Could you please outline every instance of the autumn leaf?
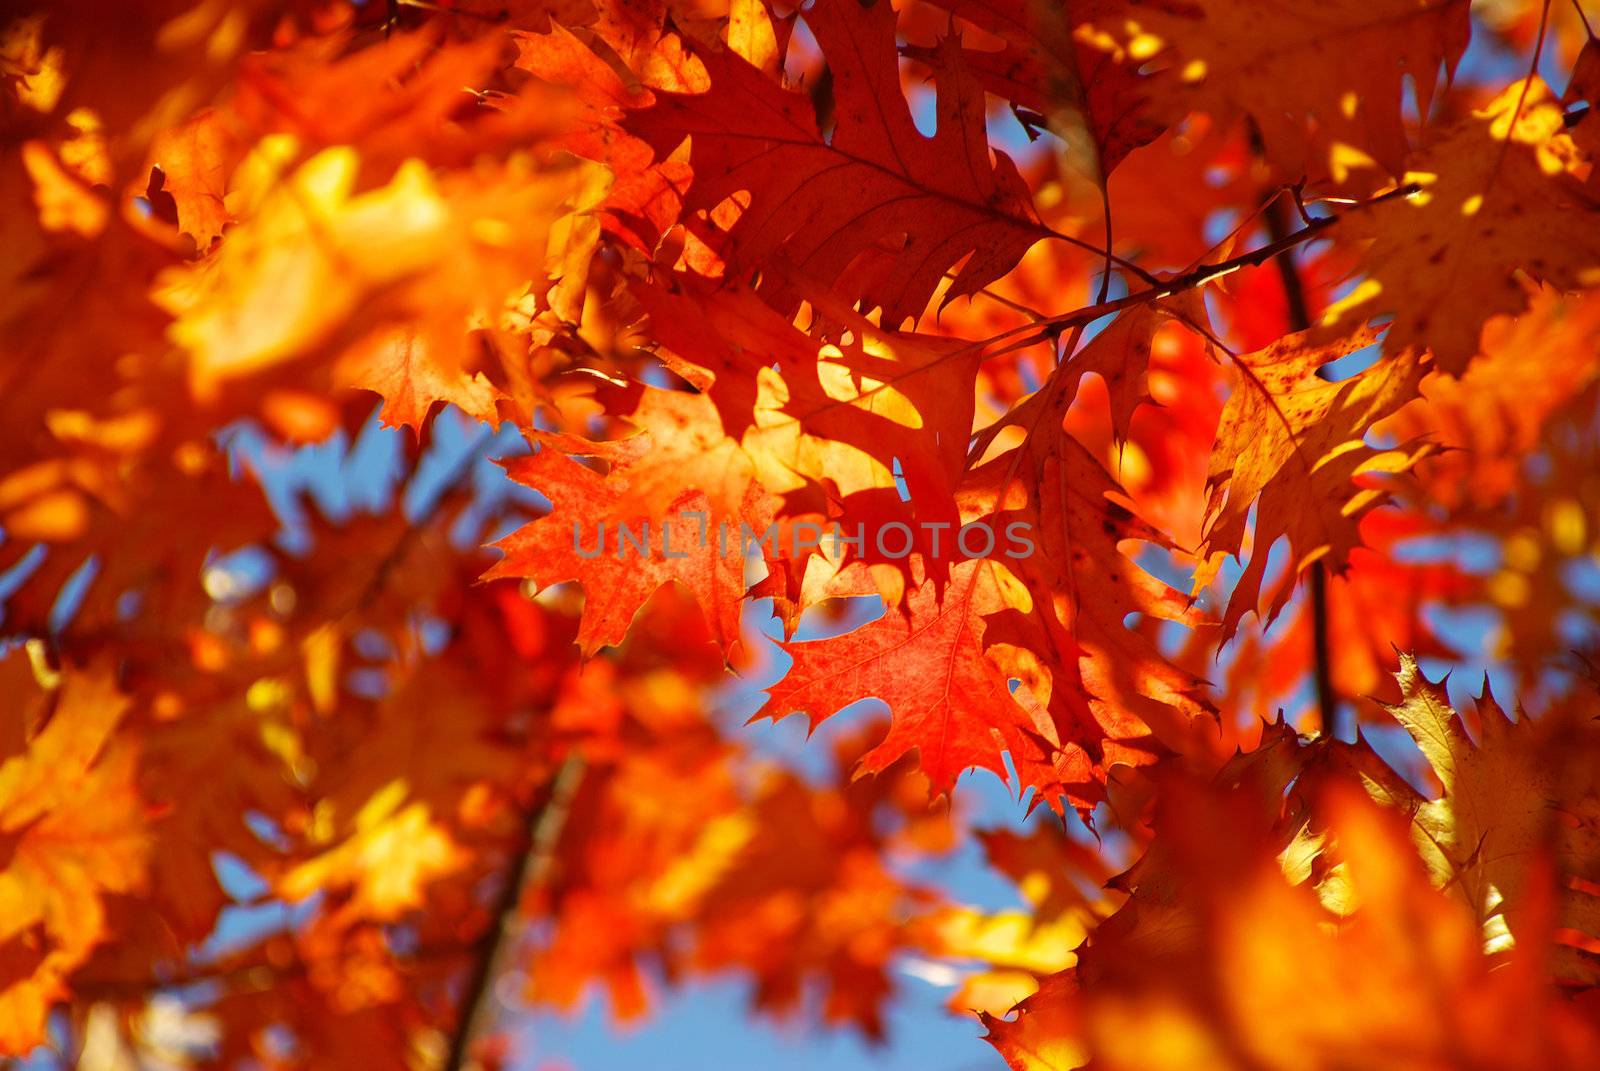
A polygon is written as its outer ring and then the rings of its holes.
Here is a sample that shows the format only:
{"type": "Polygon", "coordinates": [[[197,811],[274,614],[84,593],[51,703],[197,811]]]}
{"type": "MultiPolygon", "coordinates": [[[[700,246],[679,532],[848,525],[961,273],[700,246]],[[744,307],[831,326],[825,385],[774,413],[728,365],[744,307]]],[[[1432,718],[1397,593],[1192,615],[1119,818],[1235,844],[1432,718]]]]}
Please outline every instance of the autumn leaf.
{"type": "Polygon", "coordinates": [[[988,641],[1009,673],[1050,712],[1051,725],[1034,748],[1011,754],[1025,779],[1064,790],[1080,809],[1093,805],[1110,767],[1116,763],[1142,764],[1163,751],[1194,746],[1190,723],[1209,714],[1202,681],[1161,658],[1146,638],[1127,626],[1131,615],[1196,624],[1185,599],[1137,565],[1123,544],[1162,547],[1165,538],[1134,515],[1111,475],[1064,426],[1083,374],[1116,370],[1110,385],[1114,426],[1125,426],[1143,392],[1141,384],[1156,321],[1114,324],[1058,369],[1046,386],[980,435],[975,452],[983,459],[970,471],[963,493],[967,513],[1001,532],[1020,524],[1034,546],[1033,552],[983,563],[1023,589],[990,615],[988,641]],[[1008,451],[997,447],[1020,436],[1020,444],[1008,451]]]}
{"type": "MultiPolygon", "coordinates": [[[[1149,116],[1145,92],[1128,57],[1117,57],[1087,41],[1079,28],[1096,19],[1107,5],[1075,5],[1060,10],[1020,0],[983,4],[957,0],[936,0],[935,5],[1005,41],[1002,50],[969,49],[962,54],[963,63],[976,73],[987,91],[1007,100],[1032,137],[1035,125],[1051,130],[1072,146],[1083,129],[1093,144],[1093,155],[1086,158],[1088,176],[1103,182],[1128,154],[1161,134],[1162,124],[1149,116]]],[[[908,55],[935,60],[937,49],[906,49],[908,55]]]]}
{"type": "Polygon", "coordinates": [[[637,611],[661,585],[676,581],[697,597],[724,651],[739,643],[739,617],[745,592],[744,565],[747,550],[767,543],[773,508],[754,476],[753,465],[734,441],[722,433],[709,401],[702,395],[646,389],[633,415],[638,435],[596,444],[550,435],[536,436],[538,452],[508,464],[511,477],[539,490],[555,504],[555,510],[498,543],[507,556],[487,574],[491,577],[529,577],[542,587],[575,579],[587,597],[578,639],[586,654],[622,641],[637,611]],[[578,457],[594,457],[609,466],[604,475],[583,464],[578,457]]]}
{"type": "MultiPolygon", "coordinates": [[[[1035,241],[1047,236],[1034,217],[1026,187],[1010,157],[985,150],[982,89],[963,67],[956,40],[947,38],[937,55],[937,130],[931,138],[920,134],[900,93],[894,44],[895,14],[893,7],[825,0],[804,15],[831,66],[838,126],[825,138],[806,95],[779,87],[747,62],[728,52],[705,54],[712,89],[701,94],[658,93],[653,106],[630,115],[626,124],[665,158],[688,136],[695,177],[686,195],[685,211],[709,214],[742,191],[748,198],[722,239],[708,231],[708,242],[721,249],[729,274],[739,277],[774,256],[831,286],[845,276],[863,255],[882,250],[891,263],[878,282],[853,281],[848,299],[862,298],[868,311],[881,306],[885,325],[897,327],[920,315],[945,273],[965,258],[943,301],[972,293],[1007,272],[1035,241]],[[801,231],[790,224],[796,217],[807,220],[801,231]]],[[[794,303],[778,283],[777,304],[794,303]]]]}
{"type": "Polygon", "coordinates": [[[1552,967],[1558,977],[1592,986],[1600,975],[1592,944],[1600,928],[1600,905],[1592,894],[1600,868],[1595,838],[1600,822],[1591,758],[1596,743],[1595,720],[1572,706],[1538,719],[1523,713],[1513,722],[1486,691],[1476,708],[1480,739],[1474,742],[1440,685],[1427,679],[1413,657],[1402,654],[1399,677],[1403,700],[1387,707],[1417,743],[1442,788],[1442,796],[1421,806],[1415,819],[1417,846],[1436,883],[1467,904],[1494,947],[1533,940],[1547,921],[1536,917],[1540,860],[1556,865],[1559,876],[1555,925],[1591,942],[1591,946],[1564,943],[1555,947],[1552,967]]]}
{"type": "Polygon", "coordinates": [[[1115,6],[1096,19],[1088,39],[1124,61],[1158,63],[1147,90],[1151,113],[1172,122],[1190,110],[1207,112],[1223,124],[1243,115],[1255,124],[1268,157],[1291,180],[1303,176],[1343,183],[1351,171],[1377,164],[1394,175],[1400,171],[1409,145],[1402,117],[1402,86],[1408,75],[1415,89],[1417,110],[1426,116],[1443,66],[1446,76],[1452,75],[1469,38],[1468,5],[1460,0],[1340,0],[1311,10],[1294,7],[1267,8],[1230,0],[1220,3],[1170,5],[1136,2],[1115,6]]]}
{"type": "Polygon", "coordinates": [[[1346,326],[1385,312],[1396,317],[1384,341],[1388,352],[1429,349],[1440,369],[1459,377],[1479,350],[1482,327],[1494,315],[1523,313],[1532,299],[1518,272],[1563,291],[1592,286],[1600,279],[1600,252],[1583,221],[1595,217],[1596,203],[1569,171],[1579,165],[1582,155],[1566,131],[1562,110],[1541,81],[1513,84],[1483,108],[1443,131],[1406,160],[1407,176],[1420,192],[1388,201],[1352,218],[1346,238],[1371,242],[1358,267],[1364,278],[1354,291],[1325,314],[1324,321],[1346,326]]]}
{"type": "Polygon", "coordinates": [[[836,639],[804,641],[783,645],[795,662],[773,690],[761,715],[776,718],[803,711],[814,726],[858,699],[877,698],[886,703],[895,718],[885,739],[862,758],[863,770],[881,770],[915,748],[919,765],[937,791],[950,791],[960,773],[975,766],[1006,776],[1000,753],[1005,741],[1029,728],[1028,717],[1012,698],[1006,677],[984,654],[982,617],[1001,608],[1003,595],[990,571],[975,561],[958,566],[942,599],[930,580],[911,592],[904,616],[895,610],[836,639]]]}
{"type": "Polygon", "coordinates": [[[149,841],[144,811],[136,786],[137,750],[113,734],[127,706],[108,666],[65,670],[60,678],[40,687],[21,652],[13,652],[0,665],[13,705],[8,716],[15,727],[0,766],[0,836],[4,843],[4,864],[0,871],[0,936],[12,966],[0,995],[0,1050],[23,1053],[45,1040],[46,1017],[52,1005],[68,992],[67,977],[108,937],[105,899],[116,894],[136,894],[144,889],[149,841]]]}
{"type": "MultiPolygon", "coordinates": [[[[771,717],[804,710],[816,723],[855,698],[877,697],[887,702],[896,717],[886,742],[866,758],[868,770],[915,747],[935,787],[945,788],[968,766],[1003,772],[999,750],[1008,750],[1023,782],[1056,807],[1063,797],[1085,811],[1097,801],[1110,764],[1146,761],[1163,733],[1173,746],[1184,740],[1188,719],[1204,713],[1199,681],[1170,666],[1142,666],[1136,678],[1125,672],[1150,654],[1145,642],[1123,626],[1130,612],[1183,619],[1183,600],[1127,560],[1117,547],[1124,539],[1159,538],[1112,499],[1115,487],[1098,464],[1060,427],[1079,377],[1103,354],[1118,354],[1131,338],[1120,331],[1108,333],[1006,422],[1024,433],[1023,445],[969,471],[962,490],[963,522],[977,524],[997,542],[990,555],[958,564],[943,599],[930,579],[910,594],[904,618],[891,611],[878,621],[834,639],[784,645],[797,660],[764,709],[771,717]],[[999,550],[1000,535],[1011,541],[1024,532],[1028,549],[999,550]],[[847,686],[838,689],[840,664],[852,667],[847,686]]],[[[1005,430],[996,426],[977,439],[979,451],[1005,430]]],[[[949,534],[945,554],[960,557],[957,539],[949,534]]]]}
{"type": "MultiPolygon", "coordinates": [[[[1411,444],[1394,451],[1377,451],[1364,442],[1365,431],[1415,397],[1423,370],[1415,353],[1400,353],[1346,380],[1332,382],[1319,376],[1320,369],[1373,343],[1375,335],[1357,334],[1327,344],[1315,330],[1287,336],[1264,351],[1231,357],[1236,383],[1224,409],[1212,455],[1205,553],[1242,553],[1250,510],[1256,509],[1255,548],[1232,593],[1223,620],[1224,636],[1232,635],[1241,616],[1256,607],[1266,568],[1267,552],[1280,538],[1288,537],[1294,574],[1319,561],[1340,573],[1359,542],[1358,522],[1384,500],[1382,489],[1356,484],[1355,477],[1370,471],[1404,471],[1430,452],[1427,444],[1411,444]]],[[[1262,614],[1268,624],[1275,618],[1293,590],[1284,585],[1262,614]]]]}
{"type": "Polygon", "coordinates": [[[436,825],[425,804],[401,804],[406,786],[396,782],[377,794],[354,817],[354,832],[339,845],[287,872],[279,883],[279,891],[289,902],[301,901],[319,889],[353,885],[351,909],[364,917],[388,920],[422,904],[422,884],[461,867],[466,857],[436,825]]]}
{"type": "Polygon", "coordinates": [[[1480,354],[1459,378],[1436,372],[1421,384],[1421,397],[1379,429],[1404,440],[1426,435],[1446,449],[1419,470],[1428,494],[1446,502],[1486,505],[1513,492],[1519,480],[1518,464],[1528,452],[1537,450],[1544,428],[1584,393],[1600,371],[1589,357],[1600,342],[1600,300],[1587,293],[1570,297],[1542,287],[1524,313],[1514,317],[1496,317],[1484,326],[1480,354]]]}
{"type": "MultiPolygon", "coordinates": [[[[1458,654],[1444,633],[1429,617],[1428,606],[1468,599],[1475,582],[1451,562],[1402,560],[1398,548],[1416,545],[1432,536],[1435,529],[1412,513],[1389,509],[1369,513],[1360,524],[1361,546],[1352,551],[1348,568],[1342,574],[1324,577],[1325,614],[1307,598],[1290,601],[1283,617],[1270,626],[1244,624],[1232,643],[1232,657],[1218,686],[1225,707],[1222,721],[1238,724],[1260,710],[1284,708],[1290,716],[1304,713],[1316,698],[1297,691],[1308,670],[1316,664],[1316,629],[1326,627],[1329,647],[1327,670],[1332,688],[1365,716],[1377,716],[1379,703],[1399,698],[1393,675],[1395,647],[1410,650],[1423,657],[1451,660],[1458,654]]],[[[1189,656],[1203,656],[1203,645],[1191,640],[1189,656]]],[[[1276,582],[1292,586],[1297,578],[1287,574],[1276,582]]]]}
{"type": "Polygon", "coordinates": [[[206,111],[197,115],[181,126],[159,134],[151,146],[152,166],[159,176],[152,179],[151,187],[172,200],[178,226],[193,238],[198,248],[204,250],[221,235],[231,218],[226,205],[227,181],[239,154],[235,136],[217,111],[206,111]]]}

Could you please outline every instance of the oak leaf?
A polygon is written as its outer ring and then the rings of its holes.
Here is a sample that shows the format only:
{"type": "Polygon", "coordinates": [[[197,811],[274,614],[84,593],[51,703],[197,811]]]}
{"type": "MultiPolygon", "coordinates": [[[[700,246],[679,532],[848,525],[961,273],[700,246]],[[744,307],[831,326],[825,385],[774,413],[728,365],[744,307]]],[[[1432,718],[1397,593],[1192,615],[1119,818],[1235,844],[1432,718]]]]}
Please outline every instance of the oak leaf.
{"type": "MultiPolygon", "coordinates": [[[[1073,152],[1081,132],[1086,130],[1093,154],[1084,153],[1087,176],[1103,183],[1129,153],[1160,135],[1164,126],[1148,114],[1149,103],[1133,62],[1092,45],[1083,31],[1114,3],[1076,3],[1053,6],[1018,0],[978,3],[967,0],[931,0],[933,5],[1000,38],[1005,44],[1001,50],[969,49],[963,53],[963,63],[977,75],[987,91],[1009,102],[1031,136],[1037,124],[1059,135],[1073,152]]],[[[938,49],[907,48],[908,56],[933,59],[938,49]]]]}
{"type": "Polygon", "coordinates": [[[1208,112],[1221,124],[1246,115],[1258,128],[1267,158],[1289,179],[1331,177],[1342,184],[1351,170],[1377,163],[1394,175],[1403,168],[1408,144],[1402,113],[1404,83],[1408,77],[1415,88],[1418,111],[1427,115],[1442,65],[1448,78],[1466,48],[1470,32],[1468,4],[1462,0],[1339,0],[1314,6],[1264,6],[1245,0],[1167,3],[1156,0],[1133,0],[1099,17],[1089,38],[1126,62],[1155,61],[1158,66],[1147,87],[1150,114],[1172,123],[1191,110],[1208,112]]]}
{"type": "Polygon", "coordinates": [[[68,994],[67,977],[108,937],[105,900],[112,895],[141,893],[146,880],[149,839],[143,804],[137,791],[137,749],[115,734],[129,701],[118,692],[111,667],[68,668],[45,689],[34,681],[22,652],[13,651],[0,667],[11,709],[0,774],[0,943],[11,966],[0,994],[0,1052],[21,1056],[45,1040],[46,1016],[55,1002],[68,994]]]}
{"type": "Polygon", "coordinates": [[[351,834],[335,846],[287,871],[277,884],[277,892],[290,902],[301,902],[318,890],[350,888],[349,911],[358,917],[389,921],[423,905],[423,885],[463,866],[469,858],[437,824],[425,803],[404,801],[406,785],[398,780],[378,793],[355,815],[351,834]]]}
{"type": "Polygon", "coordinates": [[[1441,370],[1459,377],[1479,350],[1482,327],[1492,316],[1523,313],[1532,301],[1519,272],[1563,291],[1600,285],[1599,201],[1569,172],[1583,161],[1580,151],[1566,130],[1563,112],[1546,85],[1536,79],[1511,85],[1485,107],[1441,131],[1406,162],[1407,178],[1421,189],[1408,197],[1388,199],[1341,222],[1341,239],[1370,242],[1356,269],[1363,277],[1354,292],[1324,313],[1324,321],[1349,326],[1386,313],[1395,316],[1384,341],[1387,352],[1428,349],[1441,370]]]}
{"type": "MultiPolygon", "coordinates": [[[[686,195],[685,210],[709,214],[728,199],[749,198],[725,234],[708,238],[724,257],[729,275],[744,278],[755,268],[781,261],[829,285],[843,283],[844,298],[883,310],[882,324],[894,327],[920,315],[947,271],[964,259],[942,301],[973,293],[1005,273],[1034,242],[1048,235],[1037,222],[1026,186],[1009,156],[986,148],[983,88],[962,65],[960,45],[952,38],[941,43],[936,62],[937,130],[931,138],[920,134],[900,90],[895,43],[896,12],[889,3],[863,5],[850,0],[821,0],[803,15],[830,65],[836,99],[836,127],[825,137],[807,96],[780,87],[730,51],[704,53],[712,88],[701,94],[656,93],[654,105],[631,114],[624,127],[647,140],[664,159],[688,136],[694,179],[686,195]],[[894,265],[869,285],[848,278],[856,259],[883,246],[894,265]]],[[[798,298],[779,286],[774,303],[792,308],[798,298]]]]}
{"type": "Polygon", "coordinates": [[[152,166],[159,171],[159,190],[172,200],[178,227],[193,237],[200,251],[206,250],[232,220],[225,203],[228,177],[240,154],[236,137],[221,113],[209,109],[196,115],[180,126],[161,132],[151,145],[152,166]]]}
{"type": "Polygon", "coordinates": [[[1003,608],[1005,596],[992,571],[976,560],[955,566],[942,596],[930,579],[909,592],[904,613],[891,609],[876,620],[833,639],[784,643],[783,650],[795,660],[757,717],[780,718],[796,712],[808,714],[813,728],[840,709],[862,699],[876,698],[887,704],[893,718],[888,736],[860,759],[863,771],[877,773],[913,749],[935,792],[949,792],[965,769],[982,768],[1007,777],[1001,752],[1009,740],[1017,740],[1030,723],[1012,695],[1005,674],[985,655],[982,618],[1003,608]]]}
{"type": "Polygon", "coordinates": [[[682,192],[693,176],[688,163],[676,155],[659,161],[648,143],[626,131],[621,123],[629,110],[643,106],[655,98],[647,88],[629,84],[597,50],[605,45],[586,42],[564,26],[556,25],[547,33],[517,35],[518,67],[553,85],[569,89],[577,97],[578,109],[556,142],[579,157],[604,164],[615,178],[599,211],[607,230],[642,252],[650,252],[676,222],[682,207],[682,192]]]}
{"type": "Polygon", "coordinates": [[[1203,680],[1172,664],[1130,624],[1130,615],[1198,624],[1186,598],[1141,568],[1124,544],[1170,547],[1167,538],[1131,512],[1127,497],[1101,463],[1068,431],[1066,423],[1085,372],[1106,377],[1112,397],[1112,427],[1125,430],[1136,405],[1145,397],[1143,382],[1153,336],[1165,314],[1137,313],[1114,322],[1052,375],[1044,387],[978,436],[973,453],[982,459],[969,473],[962,492],[965,516],[982,518],[997,532],[1022,524],[1034,546],[1014,559],[991,558],[984,567],[1002,570],[1026,591],[988,619],[988,641],[1009,671],[1050,713],[1051,726],[1033,749],[1012,752],[1020,776],[1056,791],[1060,783],[1079,808],[1093,805],[1112,764],[1142,764],[1168,749],[1183,750],[1196,744],[1191,722],[1211,719],[1203,680]],[[1000,448],[1021,437],[1010,451],[1000,448]],[[1064,783],[1058,775],[1075,770],[1064,783]]]}
{"type": "Polygon", "coordinates": [[[1426,436],[1444,449],[1418,471],[1429,497],[1459,509],[1487,510],[1516,491],[1525,455],[1538,450],[1543,439],[1565,411],[1581,399],[1600,373],[1591,355],[1600,349],[1600,292],[1565,295],[1543,286],[1532,297],[1528,310],[1514,317],[1496,317],[1484,325],[1480,352],[1460,378],[1437,372],[1422,380],[1420,397],[1376,430],[1405,440],[1426,436]]]}
{"type": "MultiPolygon", "coordinates": [[[[1009,752],[1022,788],[1038,790],[1034,802],[1071,803],[1086,813],[1101,797],[1108,768],[1116,762],[1143,763],[1167,748],[1189,745],[1189,719],[1206,714],[1202,682],[1168,663],[1124,621],[1133,613],[1187,621],[1186,600],[1135,565],[1118,547],[1125,541],[1162,539],[1115,500],[1116,488],[1108,474],[1062,426],[1084,373],[1107,373],[1113,360],[1141,342],[1140,316],[1109,330],[1053,376],[1043,389],[975,439],[971,454],[981,460],[992,445],[1021,437],[1023,441],[969,469],[958,492],[962,523],[984,526],[995,541],[990,558],[970,558],[951,531],[944,538],[952,579],[944,596],[930,579],[908,590],[904,616],[894,613],[837,638],[784,644],[796,664],[773,690],[763,714],[776,717],[803,710],[814,725],[854,700],[875,696],[888,704],[894,717],[889,737],[863,761],[869,771],[914,748],[936,789],[945,791],[966,767],[1002,772],[1001,748],[1009,752]]],[[[1131,373],[1116,387],[1122,410],[1129,414],[1141,391],[1131,373]]]]}
{"type": "Polygon", "coordinates": [[[724,652],[740,643],[739,620],[745,592],[745,545],[764,542],[773,518],[773,502],[755,479],[754,467],[733,439],[724,434],[711,402],[704,395],[647,388],[629,419],[639,431],[630,437],[598,443],[552,433],[533,433],[538,452],[507,464],[510,477],[540,491],[555,505],[552,513],[521,528],[495,545],[506,554],[487,577],[527,577],[542,587],[576,579],[586,594],[578,642],[586,655],[623,641],[636,612],[664,584],[676,581],[696,597],[724,652]],[[602,462],[609,471],[599,472],[577,459],[587,457],[602,462]]]}
{"type": "Polygon", "coordinates": [[[1413,656],[1402,653],[1398,678],[1404,698],[1387,708],[1417,743],[1442,788],[1440,797],[1422,804],[1415,816],[1415,841],[1434,881],[1468,906],[1493,946],[1535,943],[1550,922],[1540,916],[1540,860],[1552,861],[1558,869],[1555,925],[1577,937],[1554,945],[1551,968],[1562,980],[1585,985],[1600,984],[1600,962],[1592,948],[1600,936],[1600,899],[1593,892],[1600,883],[1600,785],[1594,774],[1600,739],[1596,721],[1580,702],[1534,719],[1523,713],[1513,722],[1486,691],[1477,704],[1478,739],[1474,741],[1440,685],[1427,679],[1413,656]]]}
{"type": "MultiPolygon", "coordinates": [[[[1380,451],[1365,444],[1367,430],[1414,398],[1424,369],[1415,352],[1400,352],[1345,380],[1331,382],[1318,374],[1324,366],[1373,344],[1377,335],[1363,332],[1330,340],[1325,329],[1292,334],[1255,353],[1231,356],[1236,383],[1222,414],[1210,467],[1211,495],[1202,554],[1242,553],[1250,509],[1257,510],[1253,551],[1231,594],[1223,619],[1224,638],[1232,635],[1244,613],[1257,608],[1269,550],[1280,538],[1288,537],[1294,575],[1320,560],[1334,572],[1342,572],[1359,540],[1359,521],[1385,499],[1381,488],[1356,485],[1354,477],[1371,470],[1403,471],[1429,452],[1428,444],[1404,446],[1394,451],[1380,451]]],[[[1292,594],[1292,586],[1281,586],[1262,615],[1269,624],[1292,594]]]]}

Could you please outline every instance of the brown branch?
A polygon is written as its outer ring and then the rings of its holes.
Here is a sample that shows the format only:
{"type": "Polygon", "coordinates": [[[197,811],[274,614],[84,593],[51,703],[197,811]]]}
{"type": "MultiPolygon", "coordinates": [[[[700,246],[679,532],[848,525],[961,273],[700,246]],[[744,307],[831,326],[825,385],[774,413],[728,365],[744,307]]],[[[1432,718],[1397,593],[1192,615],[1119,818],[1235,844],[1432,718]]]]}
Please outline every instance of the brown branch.
{"type": "MultiPolygon", "coordinates": [[[[511,850],[511,862],[504,876],[488,929],[472,944],[426,944],[407,958],[411,961],[470,959],[471,967],[459,1002],[456,1028],[444,1067],[448,1071],[462,1071],[471,1066],[472,1043],[485,1031],[493,1011],[489,995],[507,954],[513,950],[524,928],[519,911],[526,894],[548,879],[561,830],[564,826],[583,773],[583,760],[574,754],[564,762],[538,800],[529,809],[523,833],[511,850]]],[[[204,981],[230,986],[255,982],[264,972],[275,982],[305,975],[308,966],[297,958],[285,965],[263,958],[221,963],[194,963],[159,976],[76,976],[72,982],[75,997],[97,1000],[127,1000],[204,981]]]]}
{"type": "Polygon", "coordinates": [[[491,925],[478,942],[473,967],[462,995],[456,1025],[443,1071],[464,1071],[469,1065],[472,1044],[492,1017],[493,1008],[487,997],[509,949],[515,944],[523,929],[518,910],[527,891],[537,887],[546,879],[553,860],[555,848],[583,772],[583,760],[574,753],[559,768],[543,801],[530,808],[527,824],[527,843],[525,849],[516,853],[506,875],[493,913],[491,925]]]}
{"type": "MultiPolygon", "coordinates": [[[[1315,238],[1338,223],[1348,213],[1339,213],[1317,218],[1295,231],[1285,233],[1259,248],[1218,263],[1204,265],[1148,288],[1116,299],[1100,302],[1045,319],[1039,324],[1040,332],[1013,345],[1025,345],[1044,340],[1074,326],[1081,326],[1107,315],[1189,291],[1245,268],[1259,266],[1315,238]]],[[[1348,205],[1348,211],[1357,211],[1393,200],[1411,197],[1422,190],[1418,183],[1407,183],[1363,201],[1348,205]]],[[[986,340],[985,345],[989,345],[1019,333],[1021,329],[1013,329],[986,340]]]]}
{"type": "MultiPolygon", "coordinates": [[[[1325,563],[1318,559],[1309,566],[1309,589],[1312,632],[1313,676],[1322,731],[1325,737],[1342,738],[1347,736],[1343,709],[1334,690],[1331,679],[1330,612],[1325,563]]],[[[1291,331],[1297,332],[1309,329],[1311,322],[1304,286],[1291,245],[1284,248],[1275,256],[1287,303],[1287,319],[1291,331]]],[[[1267,205],[1265,216],[1269,232],[1277,245],[1289,236],[1291,205],[1281,192],[1267,205]]]]}
{"type": "Polygon", "coordinates": [[[1311,564],[1309,582],[1313,631],[1314,677],[1317,695],[1319,714],[1324,736],[1335,739],[1347,739],[1351,734],[1346,709],[1339,702],[1331,681],[1330,614],[1326,567],[1320,560],[1311,564]]]}

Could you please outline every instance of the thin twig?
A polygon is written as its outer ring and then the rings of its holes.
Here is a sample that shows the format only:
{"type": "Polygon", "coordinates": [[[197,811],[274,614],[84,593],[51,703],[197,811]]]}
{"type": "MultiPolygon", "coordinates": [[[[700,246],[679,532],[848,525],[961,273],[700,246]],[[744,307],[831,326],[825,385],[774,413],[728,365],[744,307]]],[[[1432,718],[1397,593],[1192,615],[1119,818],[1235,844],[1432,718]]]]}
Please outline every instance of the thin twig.
{"type": "Polygon", "coordinates": [[[1572,4],[1581,22],[1589,40],[1592,41],[1596,39],[1596,35],[1590,24],[1582,5],[1581,0],[1572,0],[1572,4]]]}

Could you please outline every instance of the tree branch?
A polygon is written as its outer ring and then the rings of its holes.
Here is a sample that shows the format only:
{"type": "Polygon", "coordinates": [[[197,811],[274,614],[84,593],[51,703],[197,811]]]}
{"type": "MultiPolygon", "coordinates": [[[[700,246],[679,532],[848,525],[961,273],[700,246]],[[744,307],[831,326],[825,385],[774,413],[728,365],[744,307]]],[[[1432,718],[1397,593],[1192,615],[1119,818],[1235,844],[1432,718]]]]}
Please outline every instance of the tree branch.
{"type": "Polygon", "coordinates": [[[471,972],[461,998],[456,1027],[443,1071],[464,1071],[470,1064],[472,1043],[492,1018],[492,1003],[487,997],[506,955],[521,934],[522,924],[518,912],[525,893],[543,882],[550,869],[556,845],[583,772],[583,760],[575,754],[568,757],[555,776],[543,801],[529,808],[526,849],[516,853],[506,875],[489,927],[479,940],[471,972]]]}
{"type": "MultiPolygon", "coordinates": [[[[1312,621],[1313,675],[1323,736],[1341,739],[1347,735],[1342,709],[1332,685],[1329,627],[1329,600],[1325,564],[1319,560],[1309,566],[1309,592],[1312,621]]],[[[1304,285],[1294,258],[1294,245],[1285,245],[1276,256],[1276,262],[1283,284],[1290,330],[1296,332],[1307,330],[1311,323],[1304,285]]],[[[1274,243],[1266,248],[1282,244],[1289,236],[1291,205],[1281,192],[1266,206],[1265,218],[1274,243]]]]}
{"type": "MultiPolygon", "coordinates": [[[[1045,319],[1038,324],[1003,332],[985,341],[990,346],[1035,325],[1040,329],[1036,335],[1011,344],[1008,349],[1031,344],[1128,308],[1159,300],[1200,287],[1244,268],[1259,266],[1313,239],[1339,222],[1347,212],[1315,218],[1297,230],[1278,234],[1266,245],[1224,261],[1199,267],[1153,286],[1112,300],[1100,302],[1045,319]]],[[[1348,210],[1362,210],[1391,200],[1407,198],[1421,192],[1421,186],[1416,183],[1407,183],[1366,200],[1347,205],[1348,210]]]]}

